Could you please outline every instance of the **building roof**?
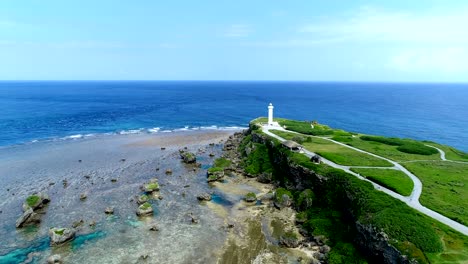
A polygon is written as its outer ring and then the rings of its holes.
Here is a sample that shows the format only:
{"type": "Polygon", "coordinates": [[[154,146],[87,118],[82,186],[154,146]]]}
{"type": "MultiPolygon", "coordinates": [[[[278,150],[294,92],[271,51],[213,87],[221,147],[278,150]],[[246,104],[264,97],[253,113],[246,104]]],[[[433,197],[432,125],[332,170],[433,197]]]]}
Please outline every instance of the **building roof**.
{"type": "Polygon", "coordinates": [[[301,147],[301,145],[295,142],[290,140],[285,140],[287,141],[283,141],[282,144],[284,146],[291,149],[297,149],[301,147]]]}

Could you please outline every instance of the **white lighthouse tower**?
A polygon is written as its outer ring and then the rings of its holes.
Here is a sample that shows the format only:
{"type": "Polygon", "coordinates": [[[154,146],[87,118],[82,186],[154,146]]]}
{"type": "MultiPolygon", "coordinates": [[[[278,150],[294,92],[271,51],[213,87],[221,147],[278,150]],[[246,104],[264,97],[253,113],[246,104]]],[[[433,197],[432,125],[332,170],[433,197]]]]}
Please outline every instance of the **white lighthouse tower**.
{"type": "Polygon", "coordinates": [[[274,125],[273,120],[273,111],[274,107],[271,102],[268,107],[268,124],[269,126],[273,126],[274,125]]]}

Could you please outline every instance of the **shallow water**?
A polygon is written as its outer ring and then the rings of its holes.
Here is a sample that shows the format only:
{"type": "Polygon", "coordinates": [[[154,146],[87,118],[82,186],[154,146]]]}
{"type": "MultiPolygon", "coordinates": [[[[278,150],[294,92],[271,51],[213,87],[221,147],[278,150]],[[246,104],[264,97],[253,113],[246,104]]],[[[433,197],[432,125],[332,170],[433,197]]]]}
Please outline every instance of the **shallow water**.
{"type": "Polygon", "coordinates": [[[189,150],[196,153],[203,167],[194,171],[192,166],[181,163],[177,146],[167,146],[166,150],[161,150],[160,146],[139,146],[132,143],[146,139],[148,135],[127,135],[68,142],[56,142],[42,143],[41,147],[24,145],[0,150],[0,202],[0,236],[2,240],[0,247],[0,263],[18,263],[27,260],[33,263],[44,263],[45,259],[52,254],[60,254],[66,263],[136,263],[144,255],[148,256],[147,261],[161,263],[215,263],[218,253],[215,249],[221,247],[226,237],[224,230],[224,220],[198,201],[196,195],[202,192],[215,192],[214,201],[223,206],[229,207],[241,197],[225,196],[206,182],[206,169],[213,161],[208,153],[220,154],[222,145],[218,144],[212,146],[196,143],[188,145],[189,150]],[[44,191],[50,195],[51,201],[42,217],[42,223],[36,228],[32,227],[15,229],[15,220],[22,214],[21,205],[27,196],[36,191],[44,191]],[[164,198],[149,200],[156,212],[153,217],[138,218],[135,213],[137,206],[134,198],[141,194],[140,186],[152,178],[158,178],[161,188],[160,195],[164,198]],[[81,219],[85,224],[80,228],[76,238],[71,242],[58,247],[50,247],[47,232],[50,227],[70,227],[72,223],[81,219]],[[113,216],[104,215],[104,209],[109,206],[116,208],[113,216]],[[149,231],[149,226],[154,220],[161,231],[155,232],[149,231]],[[200,219],[199,224],[192,224],[189,213],[200,219]],[[79,198],[81,193],[87,193],[87,199],[82,202],[79,198]],[[174,172],[170,175],[166,175],[165,170],[170,168],[174,172]],[[95,227],[88,226],[91,221],[97,222],[95,227]],[[62,183],[66,179],[67,185],[62,183]]]}

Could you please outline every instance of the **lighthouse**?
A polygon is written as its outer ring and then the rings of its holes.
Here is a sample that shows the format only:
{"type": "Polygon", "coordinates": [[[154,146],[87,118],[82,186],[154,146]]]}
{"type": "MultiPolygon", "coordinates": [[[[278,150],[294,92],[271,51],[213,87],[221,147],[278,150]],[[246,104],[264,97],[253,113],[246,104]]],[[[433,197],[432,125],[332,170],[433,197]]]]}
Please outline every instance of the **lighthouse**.
{"type": "Polygon", "coordinates": [[[268,107],[268,125],[270,126],[274,125],[273,120],[273,110],[274,108],[271,102],[268,107]]]}

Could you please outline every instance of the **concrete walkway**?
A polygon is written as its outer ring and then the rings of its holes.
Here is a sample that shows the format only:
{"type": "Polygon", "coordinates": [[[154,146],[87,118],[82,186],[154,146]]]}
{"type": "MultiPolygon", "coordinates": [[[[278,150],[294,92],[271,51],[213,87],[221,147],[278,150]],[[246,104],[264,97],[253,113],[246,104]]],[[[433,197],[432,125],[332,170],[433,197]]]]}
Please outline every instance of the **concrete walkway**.
{"type": "MultiPolygon", "coordinates": [[[[397,162],[388,159],[377,155],[327,138],[312,136],[330,141],[334,143],[354,150],[363,153],[385,160],[394,165],[394,167],[364,167],[367,168],[390,169],[400,170],[401,171],[410,177],[414,184],[413,190],[410,196],[406,197],[373,182],[350,170],[351,167],[364,168],[359,166],[343,166],[321,157],[321,162],[335,168],[340,169],[361,179],[370,182],[374,187],[376,189],[404,202],[409,206],[426,215],[460,232],[465,235],[468,235],[468,227],[457,222],[421,205],[419,202],[419,198],[422,192],[422,182],[413,174],[397,162]]],[[[261,130],[266,134],[283,142],[285,139],[277,135],[270,132],[270,130],[278,130],[303,135],[299,133],[285,130],[281,127],[264,125],[261,130]]],[[[311,157],[317,154],[307,150],[304,150],[304,154],[309,157],[311,157]]],[[[439,152],[443,153],[443,151],[439,149],[439,152]]],[[[445,152],[443,155],[443,156],[445,160],[445,152]]]]}

